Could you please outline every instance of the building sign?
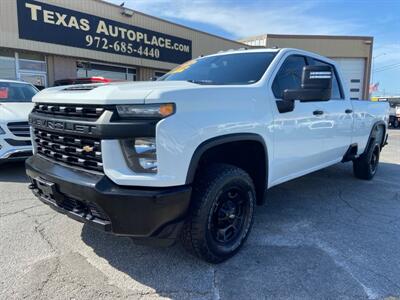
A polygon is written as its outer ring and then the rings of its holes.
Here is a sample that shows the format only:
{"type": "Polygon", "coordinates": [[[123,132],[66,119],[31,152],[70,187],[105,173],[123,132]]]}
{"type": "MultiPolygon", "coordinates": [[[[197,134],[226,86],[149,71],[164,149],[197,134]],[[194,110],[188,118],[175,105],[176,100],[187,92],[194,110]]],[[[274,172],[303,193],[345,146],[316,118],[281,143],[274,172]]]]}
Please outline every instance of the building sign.
{"type": "Polygon", "coordinates": [[[180,64],[192,58],[192,44],[190,40],[185,39],[118,22],[104,18],[32,0],[17,0],[19,33],[19,38],[24,39],[69,46],[135,57],[167,62],[180,64]]]}

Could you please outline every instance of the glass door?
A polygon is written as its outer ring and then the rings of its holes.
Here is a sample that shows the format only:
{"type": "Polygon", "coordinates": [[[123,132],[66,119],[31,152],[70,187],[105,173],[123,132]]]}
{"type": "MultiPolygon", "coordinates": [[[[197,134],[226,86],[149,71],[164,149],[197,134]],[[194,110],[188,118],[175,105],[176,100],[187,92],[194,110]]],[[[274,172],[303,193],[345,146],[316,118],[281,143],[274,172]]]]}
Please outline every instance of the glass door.
{"type": "Polygon", "coordinates": [[[32,84],[41,90],[47,87],[47,68],[46,57],[42,54],[38,53],[24,52],[16,53],[17,71],[18,79],[22,81],[28,82],[32,84]]]}
{"type": "Polygon", "coordinates": [[[19,77],[21,81],[29,82],[30,83],[37,87],[40,90],[44,89],[47,85],[47,76],[44,74],[39,74],[24,72],[19,72],[19,77]]]}

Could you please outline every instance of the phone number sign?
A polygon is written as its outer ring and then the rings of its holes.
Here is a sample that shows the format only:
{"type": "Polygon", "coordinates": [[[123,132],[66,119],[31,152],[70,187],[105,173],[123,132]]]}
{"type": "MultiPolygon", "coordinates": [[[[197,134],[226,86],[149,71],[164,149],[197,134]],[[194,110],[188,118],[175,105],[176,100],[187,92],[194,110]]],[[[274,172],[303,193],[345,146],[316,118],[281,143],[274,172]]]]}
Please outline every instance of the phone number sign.
{"type": "Polygon", "coordinates": [[[17,0],[17,6],[19,33],[19,38],[24,39],[81,48],[160,61],[179,64],[192,59],[192,42],[186,39],[161,33],[84,13],[32,0],[17,0]]]}

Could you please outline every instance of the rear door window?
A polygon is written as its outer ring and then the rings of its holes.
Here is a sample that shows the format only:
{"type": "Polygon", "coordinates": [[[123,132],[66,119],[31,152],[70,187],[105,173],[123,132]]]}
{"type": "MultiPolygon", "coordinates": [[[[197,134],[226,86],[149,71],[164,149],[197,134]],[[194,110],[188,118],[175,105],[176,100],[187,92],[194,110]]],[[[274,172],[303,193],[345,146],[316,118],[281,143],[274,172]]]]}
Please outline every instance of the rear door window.
{"type": "Polygon", "coordinates": [[[330,66],[331,66],[333,71],[332,84],[332,94],[331,99],[335,100],[340,99],[344,99],[341,87],[337,74],[337,72],[334,66],[325,62],[309,57],[307,57],[307,59],[310,65],[330,66]]]}

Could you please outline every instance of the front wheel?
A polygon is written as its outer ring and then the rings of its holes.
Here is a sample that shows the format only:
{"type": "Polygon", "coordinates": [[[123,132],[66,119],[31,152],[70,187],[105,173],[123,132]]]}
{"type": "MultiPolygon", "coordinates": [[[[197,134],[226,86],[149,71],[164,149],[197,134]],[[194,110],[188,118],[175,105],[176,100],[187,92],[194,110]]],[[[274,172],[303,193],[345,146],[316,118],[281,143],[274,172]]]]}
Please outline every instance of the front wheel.
{"type": "Polygon", "coordinates": [[[371,180],[376,174],[379,162],[380,154],[380,147],[379,143],[375,142],[370,145],[370,146],[367,152],[361,155],[360,157],[353,161],[353,169],[355,177],[367,180],[371,180]]]}
{"type": "Polygon", "coordinates": [[[255,202],[255,190],[252,180],[248,174],[243,170],[234,166],[223,164],[215,164],[204,170],[197,176],[194,185],[190,212],[182,231],[181,240],[185,248],[194,255],[210,263],[219,263],[231,257],[240,249],[247,237],[253,222],[253,217],[255,202]]]}

